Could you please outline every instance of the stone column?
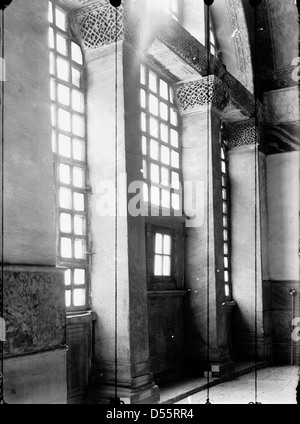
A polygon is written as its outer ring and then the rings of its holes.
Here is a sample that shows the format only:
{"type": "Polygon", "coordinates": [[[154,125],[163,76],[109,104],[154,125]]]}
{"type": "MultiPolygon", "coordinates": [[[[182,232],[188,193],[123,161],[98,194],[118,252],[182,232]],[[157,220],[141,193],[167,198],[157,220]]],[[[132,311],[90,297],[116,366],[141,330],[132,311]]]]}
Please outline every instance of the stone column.
{"type": "Polygon", "coordinates": [[[256,127],[255,119],[250,119],[245,121],[227,124],[227,135],[230,149],[229,154],[229,166],[231,197],[231,222],[232,252],[231,256],[233,297],[237,304],[234,316],[234,352],[237,357],[255,359],[255,339],[257,343],[258,358],[262,361],[270,358],[272,328],[270,310],[270,288],[268,284],[269,274],[268,251],[268,234],[266,184],[266,161],[264,153],[259,149],[260,137],[260,126],[256,127]],[[257,333],[255,333],[255,309],[257,313],[257,333]],[[257,289],[257,303],[255,299],[255,293],[257,289]]]}
{"type": "Polygon", "coordinates": [[[7,404],[67,403],[64,273],[62,269],[56,267],[56,242],[53,165],[53,156],[51,146],[51,104],[49,91],[48,2],[35,0],[26,3],[16,0],[5,11],[5,46],[6,80],[4,84],[4,122],[0,123],[0,128],[4,130],[4,170],[0,169],[0,175],[3,175],[4,195],[4,230],[3,234],[4,250],[4,281],[0,281],[4,291],[4,314],[7,332],[4,347],[4,394],[7,404]]]}
{"type": "Polygon", "coordinates": [[[88,155],[91,188],[92,190],[90,207],[93,248],[93,258],[91,278],[91,289],[92,307],[97,315],[95,342],[96,362],[92,371],[89,398],[91,402],[106,402],[116,394],[127,403],[157,403],[159,398],[158,387],[154,385],[152,376],[149,370],[148,328],[145,239],[145,227],[143,218],[127,216],[127,188],[131,182],[141,180],[142,152],[137,147],[140,143],[140,133],[136,130],[140,127],[139,89],[139,70],[140,60],[132,49],[123,40],[124,11],[122,7],[118,9],[118,42],[116,46],[115,9],[107,2],[99,1],[77,11],[77,18],[81,26],[83,45],[86,51],[87,71],[88,155]],[[116,174],[118,183],[118,215],[116,221],[115,212],[116,174]],[[106,189],[107,191],[108,208],[105,213],[104,199],[106,189]],[[117,153],[115,148],[116,134],[117,125],[117,153]],[[116,94],[118,114],[115,108],[116,94]],[[116,53],[117,57],[117,76],[116,73],[116,53]],[[115,306],[117,294],[117,311],[115,306]]]}
{"type": "Polygon", "coordinates": [[[178,85],[177,95],[182,115],[183,171],[183,178],[185,185],[185,213],[188,217],[186,235],[186,284],[189,294],[185,304],[186,330],[188,362],[194,373],[209,368],[217,377],[229,373],[233,366],[229,353],[229,329],[227,325],[225,292],[224,288],[222,206],[220,129],[220,115],[219,110],[224,94],[224,85],[215,75],[207,78],[200,78],[178,85]],[[209,365],[206,361],[207,350],[207,296],[209,288],[209,328],[210,334],[209,347],[209,365]],[[207,173],[209,177],[209,188],[207,194],[207,173]],[[209,258],[209,276],[207,264],[207,254],[209,258]],[[196,216],[192,210],[196,205],[196,216]],[[209,230],[209,244],[207,240],[209,230]],[[192,191],[191,184],[195,185],[192,191]]]}

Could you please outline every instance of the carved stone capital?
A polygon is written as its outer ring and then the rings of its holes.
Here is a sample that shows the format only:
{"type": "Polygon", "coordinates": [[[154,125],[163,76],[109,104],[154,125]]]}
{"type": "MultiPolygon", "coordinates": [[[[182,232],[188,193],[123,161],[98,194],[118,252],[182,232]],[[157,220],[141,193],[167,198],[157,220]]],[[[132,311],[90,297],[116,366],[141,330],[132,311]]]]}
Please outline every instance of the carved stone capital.
{"type": "Polygon", "coordinates": [[[255,118],[243,121],[231,123],[226,126],[226,135],[228,142],[228,147],[231,148],[253,145],[260,142],[260,133],[259,129],[256,125],[255,118]]]}
{"type": "Polygon", "coordinates": [[[86,6],[82,7],[75,12],[75,17],[80,28],[82,45],[85,50],[89,51],[112,43],[124,39],[124,10],[123,6],[116,8],[112,6],[108,0],[96,0],[98,1],[89,2],[86,6]]]}
{"type": "Polygon", "coordinates": [[[205,77],[188,82],[177,84],[177,101],[182,114],[201,111],[208,106],[210,106],[219,110],[224,110],[224,109],[228,103],[229,99],[228,89],[223,85],[221,80],[212,74],[208,77],[205,77]]]}

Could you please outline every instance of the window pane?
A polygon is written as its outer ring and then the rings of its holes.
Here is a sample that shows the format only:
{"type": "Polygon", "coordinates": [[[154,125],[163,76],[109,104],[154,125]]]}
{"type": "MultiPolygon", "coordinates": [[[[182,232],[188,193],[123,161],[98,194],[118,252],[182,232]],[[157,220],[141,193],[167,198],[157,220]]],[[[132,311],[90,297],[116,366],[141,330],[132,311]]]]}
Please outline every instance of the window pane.
{"type": "Polygon", "coordinates": [[[150,90],[151,90],[156,93],[157,93],[157,77],[150,69],[149,74],[149,86],[150,90]]]}
{"type": "Polygon", "coordinates": [[[227,206],[226,202],[223,202],[223,213],[226,214],[227,214],[227,206]]]}
{"type": "Polygon", "coordinates": [[[57,149],[56,142],[56,131],[53,130],[52,133],[52,149],[53,153],[56,153],[57,149]]]}
{"type": "Polygon", "coordinates": [[[86,233],[86,224],[85,217],[80,215],[75,215],[74,220],[74,233],[77,235],[85,235],[86,233]]]}
{"type": "Polygon", "coordinates": [[[141,90],[141,106],[142,108],[146,108],[146,94],[145,90],[141,90]]]}
{"type": "Polygon", "coordinates": [[[67,209],[71,209],[72,207],[72,203],[71,190],[66,188],[60,188],[59,195],[59,204],[61,208],[67,209]]]}
{"type": "Polygon", "coordinates": [[[61,256],[64,258],[72,258],[72,240],[68,238],[63,238],[65,237],[61,238],[61,256]]]}
{"type": "Polygon", "coordinates": [[[161,149],[161,162],[167,165],[170,165],[170,152],[169,148],[168,148],[164,146],[162,146],[161,149]]]}
{"type": "Polygon", "coordinates": [[[158,161],[159,157],[159,143],[157,141],[153,140],[151,140],[150,145],[150,154],[151,158],[158,161]]]}
{"type": "Polygon", "coordinates": [[[49,21],[49,22],[53,23],[53,4],[49,1],[48,17],[49,21]]]}
{"type": "Polygon", "coordinates": [[[225,287],[225,296],[228,297],[230,296],[230,289],[228,284],[226,284],[225,287]]]}
{"type": "Polygon", "coordinates": [[[75,289],[74,292],[73,297],[74,295],[74,306],[77,307],[81,306],[85,306],[86,300],[86,290],[84,289],[75,289]]]}
{"type": "Polygon", "coordinates": [[[224,161],[222,161],[221,165],[222,169],[222,173],[226,174],[226,165],[224,161]]]}
{"type": "Polygon", "coordinates": [[[228,190],[224,189],[222,191],[222,197],[225,202],[227,199],[227,191],[228,190]]]}
{"type": "Polygon", "coordinates": [[[78,259],[84,259],[85,257],[86,250],[85,247],[85,241],[81,239],[76,239],[75,242],[75,258],[78,259]]]}
{"type": "Polygon", "coordinates": [[[55,73],[55,57],[54,53],[50,52],[50,72],[53,76],[55,73]]]}
{"type": "Polygon", "coordinates": [[[71,305],[71,291],[66,291],[65,293],[66,303],[66,307],[70,307],[71,305]]]}
{"type": "Polygon", "coordinates": [[[71,156],[71,141],[70,137],[68,137],[62,134],[59,134],[58,139],[59,153],[62,157],[63,156],[70,158],[71,156]]]}
{"type": "Polygon", "coordinates": [[[229,266],[228,259],[227,257],[226,257],[224,257],[224,268],[227,269],[228,269],[228,264],[229,266]]]}
{"type": "Polygon", "coordinates": [[[223,227],[226,228],[227,228],[228,224],[228,220],[226,216],[224,216],[223,219],[223,227]]]}
{"type": "Polygon", "coordinates": [[[225,229],[223,232],[223,237],[224,241],[228,241],[228,231],[225,229]]]}
{"type": "Polygon", "coordinates": [[[58,57],[56,61],[57,67],[57,77],[63,80],[68,82],[69,80],[69,62],[66,60],[59,57],[58,57]]]}
{"type": "Polygon", "coordinates": [[[170,191],[165,189],[162,189],[161,192],[161,203],[162,207],[169,209],[170,207],[170,191]]]}
{"type": "Polygon", "coordinates": [[[141,118],[141,125],[142,131],[146,132],[147,130],[147,123],[146,114],[142,113],[141,118]]]}
{"type": "Polygon", "coordinates": [[[162,167],[161,170],[161,184],[165,186],[169,186],[170,183],[169,178],[169,169],[167,168],[162,167]]]}
{"type": "Polygon", "coordinates": [[[178,148],[179,147],[178,132],[172,129],[171,130],[171,145],[176,148],[178,148]]]}
{"type": "Polygon", "coordinates": [[[155,96],[151,95],[149,97],[149,109],[150,113],[155,114],[153,115],[158,116],[158,100],[155,96]]]}
{"type": "Polygon", "coordinates": [[[84,137],[85,133],[85,125],[84,118],[80,116],[76,115],[73,115],[73,133],[78,136],[84,137]]]}
{"type": "Polygon", "coordinates": [[[147,179],[148,170],[147,165],[147,163],[144,159],[143,161],[143,178],[146,179],[147,179]]]}
{"type": "Polygon", "coordinates": [[[64,85],[60,84],[58,84],[58,101],[62,104],[68,106],[70,105],[70,89],[64,85]]]}
{"type": "Polygon", "coordinates": [[[224,279],[227,284],[229,281],[229,275],[228,271],[225,271],[224,274],[224,279]]]}
{"type": "Polygon", "coordinates": [[[152,186],[151,189],[151,203],[154,205],[159,206],[160,204],[160,196],[159,189],[156,187],[152,186]]]}
{"type": "Polygon", "coordinates": [[[163,276],[171,276],[171,258],[168,256],[164,256],[163,259],[163,276]]]}
{"type": "Polygon", "coordinates": [[[74,110],[79,112],[82,113],[83,113],[85,108],[84,105],[84,97],[83,93],[73,89],[72,92],[72,106],[74,110]]]}
{"type": "Polygon", "coordinates": [[[83,142],[79,140],[75,139],[73,141],[73,158],[76,159],[74,160],[85,161],[85,146],[83,142]]]}
{"type": "Polygon", "coordinates": [[[171,153],[172,160],[171,161],[172,167],[177,168],[179,168],[179,154],[177,152],[173,151],[171,153]]]}
{"type": "Polygon", "coordinates": [[[169,130],[167,125],[163,124],[161,124],[161,132],[160,136],[162,141],[166,143],[170,142],[169,141],[169,130]]]}
{"type": "Polygon", "coordinates": [[[55,126],[56,124],[56,109],[55,105],[51,105],[51,117],[52,125],[55,126]]]}
{"type": "Polygon", "coordinates": [[[65,284],[66,286],[70,286],[71,284],[71,270],[69,269],[67,270],[66,270],[64,275],[65,279],[65,284]]]}
{"type": "Polygon", "coordinates": [[[149,192],[148,185],[145,183],[143,183],[143,199],[145,203],[148,203],[149,201],[149,192]]]}
{"type": "Polygon", "coordinates": [[[73,66],[72,69],[72,84],[80,88],[81,86],[81,72],[75,68],[73,66]]]}
{"type": "Polygon", "coordinates": [[[159,173],[159,166],[152,164],[151,165],[151,181],[157,183],[159,183],[159,178],[160,180],[159,173]]]}
{"type": "Polygon", "coordinates": [[[160,115],[161,119],[166,120],[167,122],[168,118],[168,113],[169,109],[167,105],[165,103],[161,102],[160,105],[160,115]]]}
{"type": "Polygon", "coordinates": [[[56,21],[55,22],[57,27],[58,27],[64,31],[66,31],[67,27],[66,22],[66,13],[57,8],[55,8],[55,17],[56,21]]]}
{"type": "Polygon", "coordinates": [[[147,141],[146,137],[143,136],[142,139],[142,151],[143,155],[145,155],[146,157],[147,153],[147,141]]]}
{"type": "Polygon", "coordinates": [[[76,62],[81,65],[83,64],[83,57],[81,49],[79,45],[73,42],[71,44],[71,54],[72,60],[76,62]]]}
{"type": "Polygon", "coordinates": [[[84,285],[85,283],[85,270],[83,269],[75,269],[74,272],[74,284],[77,285],[84,285]]]}
{"type": "Polygon", "coordinates": [[[85,174],[83,169],[78,167],[74,167],[73,170],[73,182],[74,186],[82,188],[84,188],[84,186],[85,174]]]}
{"type": "Polygon", "coordinates": [[[164,235],[163,252],[166,255],[171,255],[171,236],[169,235],[164,235]]]}
{"type": "Polygon", "coordinates": [[[168,100],[168,85],[165,81],[160,79],[160,96],[167,100],[168,100]]]}
{"type": "Polygon", "coordinates": [[[50,84],[50,96],[51,100],[55,101],[56,99],[56,85],[55,80],[51,79],[50,84]]]}
{"type": "Polygon", "coordinates": [[[74,192],[74,208],[76,211],[83,212],[85,209],[84,195],[81,193],[74,192]]]}
{"type": "Polygon", "coordinates": [[[228,243],[224,243],[224,255],[228,255],[228,243]]]}
{"type": "Polygon", "coordinates": [[[54,37],[54,32],[53,28],[50,27],[49,30],[49,44],[50,48],[53,48],[53,50],[55,46],[54,37]]]}
{"type": "Polygon", "coordinates": [[[72,229],[72,218],[70,214],[67,214],[64,213],[60,214],[60,228],[61,232],[66,233],[71,233],[72,229]]]}
{"type": "Polygon", "coordinates": [[[155,253],[158,254],[162,254],[163,252],[163,235],[159,233],[156,233],[155,238],[155,253]]]}
{"type": "Polygon", "coordinates": [[[180,186],[179,174],[175,172],[172,172],[172,188],[177,189],[175,190],[179,190],[180,186]]]}
{"type": "Polygon", "coordinates": [[[70,132],[71,128],[71,115],[69,112],[62,109],[58,109],[58,124],[60,129],[65,131],[70,132]]]}
{"type": "Polygon", "coordinates": [[[61,183],[66,184],[70,184],[71,180],[71,171],[70,166],[64,164],[60,164],[59,167],[59,179],[61,183]]]}
{"type": "Polygon", "coordinates": [[[171,122],[172,125],[177,126],[178,124],[178,115],[176,110],[172,109],[170,111],[170,116],[171,114],[170,118],[171,122]]]}
{"type": "Polygon", "coordinates": [[[173,193],[172,196],[172,208],[175,210],[180,210],[180,198],[179,194],[177,194],[173,193]]]}
{"type": "Polygon", "coordinates": [[[163,263],[162,256],[158,255],[155,255],[154,273],[155,276],[160,276],[162,275],[163,267],[163,263]]]}
{"type": "Polygon", "coordinates": [[[140,74],[141,78],[140,79],[142,84],[145,85],[146,85],[146,69],[144,65],[142,65],[141,68],[140,73],[141,71],[141,76],[140,74]]]}
{"type": "Polygon", "coordinates": [[[158,120],[154,118],[150,118],[150,132],[151,136],[158,138],[158,120]]]}
{"type": "Polygon", "coordinates": [[[66,38],[61,35],[62,34],[57,33],[56,36],[56,50],[63,55],[67,55],[67,43],[66,38]]]}

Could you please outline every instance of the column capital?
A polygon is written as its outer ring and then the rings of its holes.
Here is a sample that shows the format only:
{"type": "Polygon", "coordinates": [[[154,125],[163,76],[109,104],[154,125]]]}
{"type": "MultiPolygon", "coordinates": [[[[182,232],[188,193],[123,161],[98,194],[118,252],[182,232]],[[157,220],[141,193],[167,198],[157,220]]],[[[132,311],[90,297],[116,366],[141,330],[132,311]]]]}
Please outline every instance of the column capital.
{"type": "Polygon", "coordinates": [[[117,9],[110,4],[109,0],[96,0],[87,3],[86,5],[76,10],[74,14],[79,26],[81,34],[81,40],[84,50],[89,51],[112,43],[118,40],[124,40],[124,8],[122,5],[117,9]],[[116,31],[116,10],[117,12],[117,34],[116,31]]]}
{"type": "Polygon", "coordinates": [[[239,122],[234,122],[226,125],[226,132],[228,143],[228,147],[231,148],[247,146],[254,145],[255,143],[259,143],[260,139],[260,132],[259,127],[256,126],[255,118],[250,119],[239,122]]]}
{"type": "Polygon", "coordinates": [[[211,75],[204,77],[194,78],[177,84],[177,101],[182,114],[197,113],[206,111],[208,106],[225,120],[231,122],[240,121],[244,121],[245,118],[253,116],[255,110],[254,108],[246,114],[242,98],[238,98],[236,91],[222,79],[215,75],[211,75]]]}

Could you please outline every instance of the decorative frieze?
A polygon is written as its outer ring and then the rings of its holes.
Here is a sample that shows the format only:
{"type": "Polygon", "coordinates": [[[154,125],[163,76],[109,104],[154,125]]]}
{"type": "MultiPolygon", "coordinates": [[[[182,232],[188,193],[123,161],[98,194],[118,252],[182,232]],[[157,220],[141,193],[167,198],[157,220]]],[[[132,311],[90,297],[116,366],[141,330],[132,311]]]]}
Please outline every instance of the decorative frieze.
{"type": "Polygon", "coordinates": [[[252,94],[254,89],[253,84],[253,71],[249,38],[248,34],[248,30],[244,12],[244,8],[240,0],[227,0],[227,9],[231,24],[232,36],[234,40],[235,46],[236,51],[238,59],[238,65],[240,73],[240,81],[252,94]]]}

